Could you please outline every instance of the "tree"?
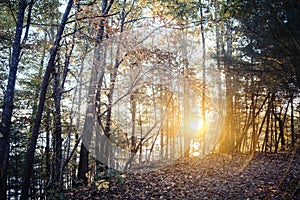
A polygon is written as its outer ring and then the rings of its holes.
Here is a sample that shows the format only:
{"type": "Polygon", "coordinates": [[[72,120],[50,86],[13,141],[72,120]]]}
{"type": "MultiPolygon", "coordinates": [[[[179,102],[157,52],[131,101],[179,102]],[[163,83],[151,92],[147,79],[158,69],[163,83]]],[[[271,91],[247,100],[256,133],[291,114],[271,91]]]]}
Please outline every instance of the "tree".
{"type": "MultiPolygon", "coordinates": [[[[98,83],[98,89],[101,89],[105,71],[104,67],[100,72],[100,76],[98,81],[97,78],[97,71],[96,65],[100,63],[101,53],[105,53],[100,51],[103,40],[105,36],[104,29],[105,31],[105,24],[106,18],[102,18],[98,21],[98,25],[96,40],[95,48],[94,52],[95,60],[94,66],[92,68],[91,74],[92,74],[89,86],[89,92],[88,96],[89,98],[88,103],[88,107],[86,111],[86,116],[84,124],[84,130],[88,136],[83,138],[83,140],[88,140],[81,143],[80,156],[79,164],[78,169],[78,173],[77,177],[79,180],[83,180],[86,185],[87,183],[87,179],[86,175],[89,170],[89,151],[85,145],[89,144],[91,139],[90,134],[92,134],[94,115],[95,109],[94,111],[95,98],[94,100],[97,81],[98,83]]],[[[102,0],[101,13],[104,16],[108,14],[114,2],[113,0],[110,1],[102,0]]]]}
{"type": "Polygon", "coordinates": [[[26,200],[29,198],[29,194],[30,180],[31,174],[33,167],[34,155],[36,148],[37,141],[39,133],[40,126],[45,103],[47,90],[51,73],[53,71],[54,67],[55,59],[59,48],[60,42],[62,38],[63,32],[68,19],[69,14],[71,10],[73,4],[73,0],[69,0],[65,11],[58,29],[55,40],[50,52],[50,56],[46,70],[44,74],[42,86],[40,94],[40,96],[38,108],[32,131],[31,142],[26,154],[26,162],[23,179],[22,186],[21,200],[22,199],[26,200]]]}
{"type": "MultiPolygon", "coordinates": [[[[270,104],[274,103],[274,97],[278,97],[284,101],[290,102],[291,95],[281,95],[287,93],[287,91],[295,90],[294,86],[298,85],[297,74],[297,67],[295,67],[295,61],[298,53],[297,48],[298,45],[296,33],[299,26],[296,22],[292,28],[288,25],[297,21],[295,13],[299,12],[296,2],[291,12],[290,2],[274,1],[275,2],[263,1],[239,1],[223,3],[221,13],[225,16],[232,16],[236,20],[236,26],[231,28],[237,33],[238,46],[234,50],[232,56],[226,55],[224,61],[233,66],[226,68],[226,74],[240,72],[232,78],[234,83],[243,84],[232,93],[230,103],[233,99],[245,102],[237,107],[244,116],[243,122],[238,120],[243,128],[235,144],[235,149],[254,152],[259,148],[264,129],[266,129],[265,142],[265,147],[269,140],[271,147],[276,139],[275,147],[281,140],[281,147],[285,146],[284,142],[286,136],[283,136],[283,132],[284,126],[289,126],[284,122],[287,117],[279,118],[277,111],[272,114],[270,104]],[[280,134],[269,137],[269,130],[274,128],[276,134],[277,128],[277,120],[280,134]],[[243,98],[238,94],[242,92],[244,96],[243,98]]],[[[230,109],[234,112],[233,116],[237,115],[237,110],[230,109]]],[[[277,108],[275,110],[282,110],[277,108]]]]}
{"type": "Polygon", "coordinates": [[[13,49],[9,67],[9,71],[7,87],[4,98],[2,115],[0,129],[1,132],[0,137],[0,187],[1,199],[6,199],[6,183],[7,171],[9,156],[9,141],[13,108],[15,88],[16,78],[20,58],[21,48],[21,40],[23,29],[25,11],[27,4],[25,0],[20,0],[18,8],[18,16],[16,24],[16,28],[13,45],[13,49]]]}

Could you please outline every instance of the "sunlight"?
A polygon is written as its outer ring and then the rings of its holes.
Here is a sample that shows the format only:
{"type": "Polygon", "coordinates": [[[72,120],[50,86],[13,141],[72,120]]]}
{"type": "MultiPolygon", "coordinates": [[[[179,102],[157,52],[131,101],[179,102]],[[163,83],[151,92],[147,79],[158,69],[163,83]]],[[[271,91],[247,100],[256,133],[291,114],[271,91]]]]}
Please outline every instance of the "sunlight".
{"type": "Polygon", "coordinates": [[[197,156],[196,157],[200,156],[200,148],[201,144],[198,142],[192,141],[191,147],[190,150],[190,155],[193,157],[197,156]]]}
{"type": "Polygon", "coordinates": [[[200,116],[196,116],[191,120],[190,125],[190,127],[192,131],[196,131],[196,132],[201,129],[203,125],[203,121],[201,117],[200,116]]]}

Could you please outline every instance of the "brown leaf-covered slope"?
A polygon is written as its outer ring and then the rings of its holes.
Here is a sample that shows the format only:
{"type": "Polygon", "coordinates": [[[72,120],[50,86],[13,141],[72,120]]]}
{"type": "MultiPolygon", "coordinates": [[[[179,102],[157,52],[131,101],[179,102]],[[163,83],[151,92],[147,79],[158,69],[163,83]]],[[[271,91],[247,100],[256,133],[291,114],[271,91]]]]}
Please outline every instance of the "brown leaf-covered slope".
{"type": "Polygon", "coordinates": [[[126,182],[122,185],[110,182],[108,189],[99,189],[95,186],[81,189],[68,193],[68,199],[300,199],[300,155],[296,155],[291,153],[271,154],[265,154],[257,153],[253,156],[245,155],[236,155],[232,156],[217,154],[213,154],[201,159],[199,158],[190,158],[180,159],[168,166],[152,172],[144,173],[126,174],[126,182]]]}

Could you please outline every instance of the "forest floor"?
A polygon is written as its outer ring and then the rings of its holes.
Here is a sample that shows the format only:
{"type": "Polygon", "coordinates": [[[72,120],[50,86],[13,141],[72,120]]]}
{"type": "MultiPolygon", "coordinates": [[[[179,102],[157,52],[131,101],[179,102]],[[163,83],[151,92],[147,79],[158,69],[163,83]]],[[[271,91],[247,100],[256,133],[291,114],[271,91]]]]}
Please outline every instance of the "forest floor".
{"type": "Polygon", "coordinates": [[[256,153],[252,156],[248,155],[231,155],[215,154],[209,155],[203,158],[194,157],[190,158],[182,158],[171,164],[158,170],[145,173],[127,173],[123,185],[115,181],[110,182],[108,186],[100,189],[95,185],[68,193],[68,199],[194,199],[286,199],[300,199],[300,153],[296,154],[290,153],[256,153]]]}

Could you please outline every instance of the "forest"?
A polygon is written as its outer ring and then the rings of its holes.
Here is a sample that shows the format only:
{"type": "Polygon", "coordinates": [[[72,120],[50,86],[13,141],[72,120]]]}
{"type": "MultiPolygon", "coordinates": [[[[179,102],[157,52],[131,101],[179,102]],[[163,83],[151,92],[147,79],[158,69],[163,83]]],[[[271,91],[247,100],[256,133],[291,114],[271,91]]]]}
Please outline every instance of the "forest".
{"type": "Polygon", "coordinates": [[[300,2],[293,0],[0,0],[0,113],[1,117],[0,132],[0,200],[13,199],[240,199],[300,199],[300,2]]]}

